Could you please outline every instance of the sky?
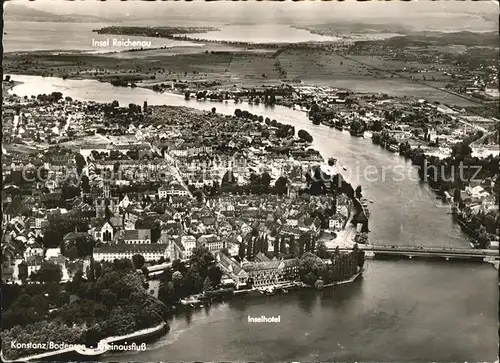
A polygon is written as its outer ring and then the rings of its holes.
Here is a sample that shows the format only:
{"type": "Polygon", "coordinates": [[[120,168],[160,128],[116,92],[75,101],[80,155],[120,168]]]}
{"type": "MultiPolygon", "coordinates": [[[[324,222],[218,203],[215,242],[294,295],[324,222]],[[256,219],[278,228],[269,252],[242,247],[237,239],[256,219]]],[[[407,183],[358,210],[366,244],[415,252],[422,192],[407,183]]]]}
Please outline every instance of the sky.
{"type": "Polygon", "coordinates": [[[415,22],[417,18],[423,21],[428,17],[437,18],[447,18],[449,14],[454,19],[463,15],[472,16],[479,19],[485,16],[498,25],[498,1],[490,1],[475,2],[469,1],[439,1],[417,0],[410,2],[395,1],[389,2],[384,1],[358,2],[348,0],[343,2],[334,1],[330,2],[307,1],[297,2],[252,1],[242,2],[225,1],[209,2],[197,0],[191,2],[181,1],[144,1],[136,0],[128,1],[110,0],[106,1],[90,0],[67,1],[63,0],[38,0],[34,1],[14,0],[12,2],[33,8],[58,14],[77,14],[98,16],[123,20],[132,19],[140,20],[145,19],[163,18],[167,20],[179,18],[212,21],[230,21],[305,23],[320,23],[343,20],[358,21],[369,21],[375,23],[395,22],[404,24],[406,20],[415,22]]]}
{"type": "MultiPolygon", "coordinates": [[[[403,29],[422,31],[458,31],[462,30],[477,31],[498,31],[498,1],[446,1],[413,0],[409,2],[397,1],[381,1],[359,2],[348,0],[343,2],[333,1],[302,1],[298,2],[286,1],[218,1],[206,2],[202,0],[186,1],[151,1],[131,0],[127,1],[111,0],[104,1],[94,0],[38,0],[34,1],[18,0],[11,0],[10,3],[16,3],[34,9],[58,14],[85,15],[97,16],[113,22],[117,21],[132,22],[136,25],[213,25],[217,26],[225,24],[273,24],[306,25],[353,23],[382,24],[393,30],[403,29]]],[[[4,10],[8,15],[8,4],[4,10]]]]}

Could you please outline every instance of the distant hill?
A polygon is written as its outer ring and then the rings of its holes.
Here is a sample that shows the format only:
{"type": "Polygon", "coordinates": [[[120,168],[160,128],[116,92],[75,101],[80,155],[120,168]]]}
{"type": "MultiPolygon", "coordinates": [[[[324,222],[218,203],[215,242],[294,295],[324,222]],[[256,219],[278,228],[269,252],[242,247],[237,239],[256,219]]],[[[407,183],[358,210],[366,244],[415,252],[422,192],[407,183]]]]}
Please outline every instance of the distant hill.
{"type": "Polygon", "coordinates": [[[102,22],[106,22],[108,19],[89,15],[76,15],[78,14],[61,15],[34,9],[21,5],[6,2],[4,6],[4,19],[8,21],[22,21],[45,22],[73,22],[79,23],[102,22]]]}

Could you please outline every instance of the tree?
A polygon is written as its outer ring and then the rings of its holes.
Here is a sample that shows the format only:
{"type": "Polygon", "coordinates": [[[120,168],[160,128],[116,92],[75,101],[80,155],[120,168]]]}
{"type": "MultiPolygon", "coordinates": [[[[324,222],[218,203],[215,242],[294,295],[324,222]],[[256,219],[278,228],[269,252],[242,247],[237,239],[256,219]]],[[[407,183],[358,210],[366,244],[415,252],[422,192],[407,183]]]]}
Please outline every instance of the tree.
{"type": "Polygon", "coordinates": [[[171,269],[174,271],[181,271],[183,269],[181,260],[180,259],[176,259],[172,261],[171,269]]]}
{"type": "Polygon", "coordinates": [[[245,243],[241,242],[239,245],[238,254],[239,258],[242,259],[245,257],[245,250],[246,252],[245,246],[246,248],[245,243]]]}
{"type": "Polygon", "coordinates": [[[203,191],[199,189],[198,189],[193,192],[193,196],[195,196],[195,197],[197,201],[197,202],[202,203],[203,201],[203,191]]]}
{"type": "Polygon", "coordinates": [[[63,97],[62,98],[62,93],[60,92],[52,92],[50,97],[52,100],[57,102],[58,101],[62,99],[63,97]]]}
{"type": "Polygon", "coordinates": [[[277,193],[280,194],[285,194],[287,191],[287,178],[283,176],[280,176],[276,181],[274,186],[277,193]]]}
{"type": "Polygon", "coordinates": [[[463,157],[470,156],[472,153],[472,149],[467,143],[461,142],[456,144],[452,147],[452,157],[465,158],[463,157]]]}
{"type": "Polygon", "coordinates": [[[80,196],[81,192],[79,187],[74,186],[70,185],[64,185],[61,192],[61,198],[64,200],[72,199],[76,197],[80,196]]]}
{"type": "Polygon", "coordinates": [[[151,242],[153,243],[157,243],[161,236],[161,221],[159,220],[155,220],[151,225],[151,242]]]}
{"type": "Polygon", "coordinates": [[[211,281],[209,277],[207,277],[204,281],[203,286],[203,290],[204,292],[208,291],[212,291],[213,289],[213,287],[211,281]]]}
{"type": "Polygon", "coordinates": [[[92,255],[93,249],[96,243],[96,242],[92,236],[88,234],[79,234],[73,238],[65,241],[61,246],[61,251],[63,255],[71,259],[83,258],[92,255]]]}
{"type": "Polygon", "coordinates": [[[221,187],[228,186],[233,186],[237,184],[237,179],[236,177],[231,170],[228,170],[224,175],[222,179],[221,186],[221,187]]]}
{"type": "Polygon", "coordinates": [[[313,285],[322,275],[325,269],[325,265],[323,261],[317,256],[309,252],[307,252],[300,258],[299,263],[299,276],[301,281],[309,285],[313,285]]]}
{"type": "Polygon", "coordinates": [[[316,254],[319,258],[323,259],[327,259],[330,257],[330,253],[328,251],[324,242],[323,241],[319,241],[318,244],[316,252],[316,254]]]}
{"type": "Polygon", "coordinates": [[[32,273],[31,278],[36,281],[47,283],[59,283],[62,278],[62,270],[60,266],[51,262],[46,261],[42,263],[40,270],[36,271],[37,272],[32,273]]]}
{"type": "Polygon", "coordinates": [[[306,131],[302,129],[298,131],[298,137],[303,140],[307,142],[313,142],[313,137],[306,131]]]}
{"type": "Polygon", "coordinates": [[[254,173],[251,173],[250,178],[249,176],[250,184],[253,185],[258,185],[260,181],[260,179],[258,175],[254,173]]]}
{"type": "Polygon", "coordinates": [[[477,241],[478,246],[480,249],[484,249],[488,248],[488,245],[490,241],[487,234],[485,232],[481,232],[483,233],[480,233],[478,238],[477,241]]]}
{"type": "Polygon", "coordinates": [[[372,131],[378,132],[382,131],[383,127],[382,122],[380,120],[376,120],[373,124],[372,127],[372,131]]]}
{"type": "Polygon", "coordinates": [[[56,248],[61,247],[62,242],[63,238],[61,232],[51,229],[49,229],[44,231],[43,238],[43,246],[46,248],[56,248]]]}
{"type": "Polygon", "coordinates": [[[287,247],[286,242],[284,237],[282,236],[280,240],[279,248],[279,252],[283,254],[286,254],[287,252],[287,247]]]}
{"type": "Polygon", "coordinates": [[[140,269],[144,266],[145,260],[145,258],[140,254],[136,254],[132,256],[132,261],[136,269],[140,269]]]}
{"type": "Polygon", "coordinates": [[[357,199],[361,199],[362,197],[362,189],[360,185],[358,185],[355,190],[355,195],[357,199]]]}
{"type": "Polygon", "coordinates": [[[182,280],[183,276],[181,272],[177,271],[175,271],[172,275],[173,280],[174,282],[178,282],[182,280]]]}
{"type": "Polygon", "coordinates": [[[24,282],[28,277],[28,267],[25,261],[22,261],[18,266],[18,276],[20,280],[24,283],[24,282]]]}
{"type": "Polygon", "coordinates": [[[269,187],[271,179],[271,177],[268,172],[265,172],[261,175],[260,180],[260,184],[266,186],[264,187],[269,187]]]}
{"type": "Polygon", "coordinates": [[[78,171],[81,172],[82,169],[86,166],[86,162],[84,157],[80,154],[78,153],[76,154],[75,155],[75,160],[76,166],[78,171]]]}
{"type": "Polygon", "coordinates": [[[277,257],[279,256],[279,252],[280,252],[279,248],[280,248],[279,242],[279,238],[277,237],[276,237],[273,244],[274,256],[277,257]]]}
{"type": "Polygon", "coordinates": [[[216,265],[213,265],[208,268],[208,277],[210,280],[212,286],[216,287],[220,285],[223,274],[223,273],[220,268],[216,265]]]}
{"type": "Polygon", "coordinates": [[[103,289],[99,294],[100,298],[104,305],[108,307],[109,308],[116,306],[117,301],[117,297],[115,293],[108,289],[103,289]]]}
{"type": "Polygon", "coordinates": [[[461,199],[461,192],[459,188],[455,188],[454,191],[453,199],[456,204],[460,203],[461,199]]]}

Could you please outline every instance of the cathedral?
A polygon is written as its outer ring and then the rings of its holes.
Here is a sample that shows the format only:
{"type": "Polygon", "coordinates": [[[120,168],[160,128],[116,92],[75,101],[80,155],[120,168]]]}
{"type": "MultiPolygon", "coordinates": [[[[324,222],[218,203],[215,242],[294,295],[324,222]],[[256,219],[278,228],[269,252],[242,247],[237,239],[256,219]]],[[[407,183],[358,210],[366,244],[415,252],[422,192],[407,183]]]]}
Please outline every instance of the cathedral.
{"type": "Polygon", "coordinates": [[[95,198],[96,218],[100,219],[101,218],[109,219],[110,217],[119,215],[119,197],[111,197],[109,185],[105,183],[103,187],[103,192],[102,196],[95,198]]]}

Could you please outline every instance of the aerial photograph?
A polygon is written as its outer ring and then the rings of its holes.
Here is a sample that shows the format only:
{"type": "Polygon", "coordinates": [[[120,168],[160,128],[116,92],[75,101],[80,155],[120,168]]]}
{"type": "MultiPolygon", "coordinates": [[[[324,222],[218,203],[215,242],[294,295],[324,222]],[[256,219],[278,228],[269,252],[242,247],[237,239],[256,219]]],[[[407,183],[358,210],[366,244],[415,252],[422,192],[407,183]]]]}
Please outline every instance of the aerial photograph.
{"type": "Polygon", "coordinates": [[[2,109],[1,358],[4,362],[491,362],[499,363],[499,230],[500,220],[499,1],[490,1],[186,1],[117,1],[12,0],[3,2],[2,109]]]}

